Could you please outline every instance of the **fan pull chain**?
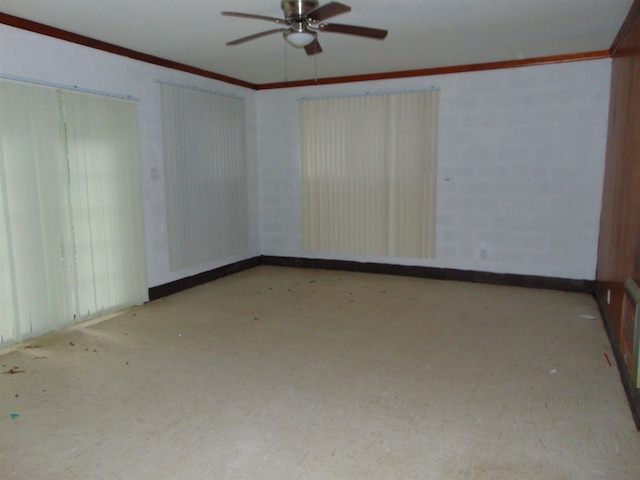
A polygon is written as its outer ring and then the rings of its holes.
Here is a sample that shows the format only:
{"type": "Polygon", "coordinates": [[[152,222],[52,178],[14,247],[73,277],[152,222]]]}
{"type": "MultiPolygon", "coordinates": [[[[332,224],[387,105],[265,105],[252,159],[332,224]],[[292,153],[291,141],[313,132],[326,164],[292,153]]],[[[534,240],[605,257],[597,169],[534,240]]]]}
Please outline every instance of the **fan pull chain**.
{"type": "Polygon", "coordinates": [[[285,38],[283,36],[284,61],[284,81],[288,83],[288,75],[287,56],[287,43],[285,38]]]}
{"type": "Polygon", "coordinates": [[[314,56],[314,75],[315,83],[317,86],[318,82],[317,65],[317,59],[318,57],[317,52],[314,56]]]}

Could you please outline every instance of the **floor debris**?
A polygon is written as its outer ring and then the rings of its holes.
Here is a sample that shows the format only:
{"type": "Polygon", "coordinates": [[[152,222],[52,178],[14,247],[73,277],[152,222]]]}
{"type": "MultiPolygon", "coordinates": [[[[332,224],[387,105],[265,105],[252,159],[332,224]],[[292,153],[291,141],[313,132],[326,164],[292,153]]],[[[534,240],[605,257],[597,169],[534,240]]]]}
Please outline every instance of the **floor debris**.
{"type": "Polygon", "coordinates": [[[23,373],[24,371],[25,370],[20,370],[19,367],[15,366],[9,370],[5,372],[2,373],[5,374],[14,374],[23,373]]]}

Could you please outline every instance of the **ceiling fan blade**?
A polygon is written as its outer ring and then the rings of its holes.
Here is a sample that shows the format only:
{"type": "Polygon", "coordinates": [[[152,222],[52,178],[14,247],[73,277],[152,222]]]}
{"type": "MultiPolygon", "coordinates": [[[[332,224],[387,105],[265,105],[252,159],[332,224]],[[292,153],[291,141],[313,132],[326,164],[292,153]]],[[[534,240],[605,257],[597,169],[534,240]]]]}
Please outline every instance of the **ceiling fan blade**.
{"type": "Polygon", "coordinates": [[[307,55],[313,55],[321,53],[323,51],[317,39],[314,39],[314,41],[304,47],[305,51],[306,51],[307,55]]]}
{"type": "Polygon", "coordinates": [[[252,14],[228,11],[219,12],[224,16],[231,16],[243,18],[256,19],[269,21],[282,24],[286,24],[286,20],[279,18],[252,14]]]}
{"type": "Polygon", "coordinates": [[[244,37],[225,43],[229,46],[236,45],[242,43],[262,37],[268,35],[279,32],[284,32],[287,28],[281,28],[279,29],[274,29],[261,32],[244,37]]]}
{"type": "Polygon", "coordinates": [[[322,31],[347,34],[372,38],[383,39],[387,36],[388,32],[387,30],[377,29],[373,28],[350,25],[330,23],[321,24],[317,27],[322,31]]]}
{"type": "Polygon", "coordinates": [[[315,22],[319,22],[338,15],[346,13],[351,11],[351,7],[341,3],[337,2],[329,2],[310,11],[305,15],[310,19],[315,22]]]}

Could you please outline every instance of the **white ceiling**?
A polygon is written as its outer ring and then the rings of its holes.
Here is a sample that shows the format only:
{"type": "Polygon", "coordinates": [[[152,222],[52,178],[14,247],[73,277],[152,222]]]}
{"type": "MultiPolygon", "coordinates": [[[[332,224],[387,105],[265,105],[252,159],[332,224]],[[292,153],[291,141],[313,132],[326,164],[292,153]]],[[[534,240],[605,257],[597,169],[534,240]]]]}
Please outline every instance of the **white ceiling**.
{"type": "Polygon", "coordinates": [[[280,0],[1,0],[0,12],[48,25],[141,52],[255,84],[412,70],[608,50],[632,5],[632,0],[340,0],[352,7],[352,11],[326,21],[388,29],[389,35],[382,41],[320,31],[319,39],[324,51],[316,56],[308,57],[303,50],[287,46],[279,33],[236,46],[225,46],[227,41],[280,26],[266,21],[220,16],[219,11],[237,11],[281,18],[280,0]]]}

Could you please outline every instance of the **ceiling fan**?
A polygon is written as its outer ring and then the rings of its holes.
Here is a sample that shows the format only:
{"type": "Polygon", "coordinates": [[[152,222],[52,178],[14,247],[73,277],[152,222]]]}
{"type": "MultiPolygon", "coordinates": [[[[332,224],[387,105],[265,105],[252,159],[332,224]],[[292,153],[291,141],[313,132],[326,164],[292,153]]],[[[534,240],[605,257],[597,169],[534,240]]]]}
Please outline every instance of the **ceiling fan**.
{"type": "Polygon", "coordinates": [[[284,13],[284,18],[272,17],[245,13],[224,11],[221,15],[270,21],[284,26],[280,28],[273,29],[246,36],[226,43],[226,45],[236,45],[275,33],[282,32],[285,39],[292,45],[296,47],[304,48],[308,55],[313,55],[323,52],[317,38],[317,31],[347,34],[377,39],[384,39],[388,32],[384,30],[366,27],[325,22],[326,19],[351,11],[351,7],[338,2],[330,2],[320,6],[318,0],[281,0],[281,7],[284,13]]]}

